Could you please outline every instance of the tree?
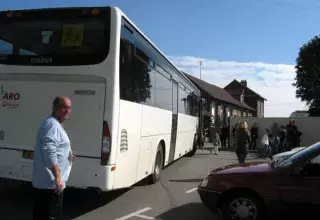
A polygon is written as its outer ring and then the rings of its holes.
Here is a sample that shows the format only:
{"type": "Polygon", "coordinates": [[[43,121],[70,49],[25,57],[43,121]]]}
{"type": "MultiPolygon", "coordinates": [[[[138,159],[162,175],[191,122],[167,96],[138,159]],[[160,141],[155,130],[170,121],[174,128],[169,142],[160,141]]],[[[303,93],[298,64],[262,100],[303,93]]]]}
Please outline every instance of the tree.
{"type": "Polygon", "coordinates": [[[306,102],[310,109],[320,107],[320,39],[318,35],[304,44],[300,49],[299,54],[296,60],[296,67],[295,65],[296,72],[295,83],[292,85],[296,87],[296,97],[301,99],[301,100],[306,102]]]}

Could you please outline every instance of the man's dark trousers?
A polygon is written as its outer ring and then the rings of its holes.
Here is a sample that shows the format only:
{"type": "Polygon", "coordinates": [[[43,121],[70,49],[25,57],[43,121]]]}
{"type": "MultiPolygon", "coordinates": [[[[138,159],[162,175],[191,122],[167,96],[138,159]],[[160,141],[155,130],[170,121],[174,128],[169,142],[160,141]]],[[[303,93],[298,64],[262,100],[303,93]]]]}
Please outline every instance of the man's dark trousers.
{"type": "Polygon", "coordinates": [[[63,197],[64,191],[58,194],[56,193],[51,189],[37,189],[35,188],[36,195],[36,199],[33,212],[33,220],[62,220],[62,211],[63,197]]]}

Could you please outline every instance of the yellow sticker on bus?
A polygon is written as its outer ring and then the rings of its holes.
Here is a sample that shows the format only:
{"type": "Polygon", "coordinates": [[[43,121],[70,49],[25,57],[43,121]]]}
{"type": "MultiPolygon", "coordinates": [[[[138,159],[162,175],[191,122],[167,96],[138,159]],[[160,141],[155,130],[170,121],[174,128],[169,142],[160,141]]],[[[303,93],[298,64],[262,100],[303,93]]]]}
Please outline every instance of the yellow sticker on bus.
{"type": "Polygon", "coordinates": [[[82,46],[83,40],[84,25],[82,24],[64,24],[62,28],[62,33],[61,46],[64,47],[78,47],[82,46]]]}

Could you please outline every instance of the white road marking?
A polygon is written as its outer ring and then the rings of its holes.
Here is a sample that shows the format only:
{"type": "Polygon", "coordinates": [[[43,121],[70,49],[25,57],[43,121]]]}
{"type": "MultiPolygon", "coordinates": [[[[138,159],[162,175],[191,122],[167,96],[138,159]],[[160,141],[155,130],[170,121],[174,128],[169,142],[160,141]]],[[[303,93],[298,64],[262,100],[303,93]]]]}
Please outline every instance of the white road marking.
{"type": "Polygon", "coordinates": [[[184,193],[191,193],[197,190],[197,188],[193,188],[189,190],[184,193]]]}
{"type": "Polygon", "coordinates": [[[139,217],[141,218],[153,220],[155,218],[143,215],[140,215],[140,214],[149,210],[153,208],[147,207],[145,208],[135,212],[122,217],[115,220],[125,220],[135,216],[135,217],[139,217]]]}
{"type": "Polygon", "coordinates": [[[135,216],[146,219],[153,220],[156,218],[152,217],[151,217],[143,215],[138,214],[138,215],[135,216]]]}

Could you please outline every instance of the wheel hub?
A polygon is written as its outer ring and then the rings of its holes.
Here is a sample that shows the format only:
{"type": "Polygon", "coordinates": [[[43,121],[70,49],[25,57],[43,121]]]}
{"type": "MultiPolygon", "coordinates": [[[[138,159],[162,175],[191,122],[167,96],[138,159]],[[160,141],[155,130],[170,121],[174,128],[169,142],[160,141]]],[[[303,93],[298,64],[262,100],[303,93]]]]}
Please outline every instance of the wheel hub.
{"type": "Polygon", "coordinates": [[[255,204],[249,199],[245,198],[237,198],[232,201],[229,208],[229,212],[231,219],[247,220],[255,220],[257,217],[257,208],[255,204]]]}
{"type": "Polygon", "coordinates": [[[159,175],[159,165],[157,163],[155,170],[156,174],[159,175]]]}
{"type": "Polygon", "coordinates": [[[248,217],[249,212],[249,208],[245,206],[241,205],[237,208],[237,215],[238,213],[239,217],[244,218],[244,219],[248,217]]]}
{"type": "Polygon", "coordinates": [[[160,155],[158,152],[156,159],[155,173],[158,177],[160,173],[160,164],[161,162],[160,155]]]}

